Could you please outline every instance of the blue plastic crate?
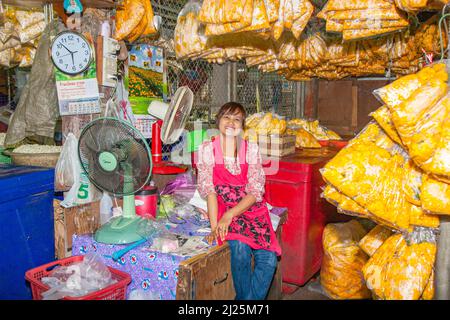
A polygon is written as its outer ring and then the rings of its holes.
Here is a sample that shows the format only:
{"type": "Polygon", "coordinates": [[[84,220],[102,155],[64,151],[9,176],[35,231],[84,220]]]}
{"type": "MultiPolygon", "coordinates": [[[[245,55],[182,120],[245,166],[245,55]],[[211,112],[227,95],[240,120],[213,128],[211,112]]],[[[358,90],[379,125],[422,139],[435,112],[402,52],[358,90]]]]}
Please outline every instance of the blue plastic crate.
{"type": "Polygon", "coordinates": [[[0,254],[2,258],[0,264],[0,299],[21,300],[32,298],[31,290],[25,279],[25,272],[35,267],[55,260],[54,241],[54,224],[53,209],[54,187],[54,169],[0,164],[0,187],[2,195],[0,199],[0,254]]]}

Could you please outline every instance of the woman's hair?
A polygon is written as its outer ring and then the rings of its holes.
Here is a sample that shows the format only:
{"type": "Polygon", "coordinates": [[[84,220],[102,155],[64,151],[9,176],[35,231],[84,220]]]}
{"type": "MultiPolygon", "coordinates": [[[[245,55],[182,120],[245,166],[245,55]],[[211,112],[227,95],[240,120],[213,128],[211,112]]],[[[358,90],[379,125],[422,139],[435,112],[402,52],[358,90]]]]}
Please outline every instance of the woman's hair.
{"type": "Polygon", "coordinates": [[[243,115],[242,122],[242,126],[244,129],[246,115],[246,111],[242,105],[236,102],[228,102],[223,105],[220,109],[216,116],[216,124],[219,125],[220,120],[224,115],[229,114],[234,115],[239,113],[243,115]]]}

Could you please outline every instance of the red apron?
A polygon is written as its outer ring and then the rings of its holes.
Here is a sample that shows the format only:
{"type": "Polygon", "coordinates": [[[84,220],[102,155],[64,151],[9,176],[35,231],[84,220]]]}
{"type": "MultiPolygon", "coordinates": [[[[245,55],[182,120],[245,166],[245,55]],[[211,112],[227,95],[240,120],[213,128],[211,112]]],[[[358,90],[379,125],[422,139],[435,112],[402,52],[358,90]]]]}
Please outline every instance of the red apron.
{"type": "MultiPolygon", "coordinates": [[[[228,233],[225,240],[238,240],[248,245],[254,249],[263,249],[273,251],[279,256],[281,255],[281,250],[271,223],[268,209],[265,200],[254,204],[251,208],[237,217],[234,217],[228,229],[228,233]]],[[[218,203],[218,222],[226,211],[237,205],[246,194],[245,189],[248,182],[248,164],[246,160],[247,142],[243,139],[238,155],[241,172],[237,175],[232,174],[225,168],[222,150],[220,143],[220,138],[216,137],[213,141],[213,147],[215,159],[215,163],[213,171],[213,181],[217,195],[218,203]]],[[[223,242],[218,239],[219,245],[223,242]]]]}

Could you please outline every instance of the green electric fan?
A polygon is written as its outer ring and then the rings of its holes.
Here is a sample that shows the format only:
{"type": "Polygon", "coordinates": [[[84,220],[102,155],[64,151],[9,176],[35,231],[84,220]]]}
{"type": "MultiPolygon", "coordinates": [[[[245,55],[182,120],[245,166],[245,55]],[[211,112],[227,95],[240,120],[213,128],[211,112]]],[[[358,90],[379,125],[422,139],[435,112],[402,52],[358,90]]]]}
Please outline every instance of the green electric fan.
{"type": "Polygon", "coordinates": [[[127,122],[114,118],[99,118],[87,124],[80,135],[78,151],[81,164],[90,181],[98,188],[117,196],[123,196],[123,215],[113,218],[96,231],[94,238],[97,242],[112,244],[126,244],[138,241],[142,239],[140,232],[143,219],[136,215],[134,194],[140,190],[149,182],[152,171],[151,151],[142,133],[127,122]]]}

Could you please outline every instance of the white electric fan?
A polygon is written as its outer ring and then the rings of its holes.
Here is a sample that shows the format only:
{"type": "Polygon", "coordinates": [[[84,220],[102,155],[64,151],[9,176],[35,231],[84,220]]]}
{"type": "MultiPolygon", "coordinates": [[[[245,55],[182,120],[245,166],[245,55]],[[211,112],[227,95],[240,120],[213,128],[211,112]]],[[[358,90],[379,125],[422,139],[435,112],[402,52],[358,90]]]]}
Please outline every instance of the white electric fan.
{"type": "Polygon", "coordinates": [[[186,86],[178,87],[178,89],[171,100],[170,104],[158,101],[152,101],[148,108],[148,113],[158,119],[152,126],[152,151],[153,173],[163,175],[184,173],[187,169],[187,166],[181,165],[177,165],[168,161],[162,161],[162,143],[169,145],[177,142],[182,134],[189,116],[193,103],[194,95],[190,88],[186,86]]]}
{"type": "Polygon", "coordinates": [[[150,148],[141,132],[127,122],[114,118],[98,118],[87,124],[80,135],[78,153],[82,167],[91,182],[100,189],[115,195],[123,196],[123,215],[113,218],[105,224],[95,233],[94,238],[97,242],[112,244],[126,244],[142,240],[142,226],[145,219],[136,215],[134,194],[140,190],[148,183],[151,176],[152,166],[150,148]]]}

